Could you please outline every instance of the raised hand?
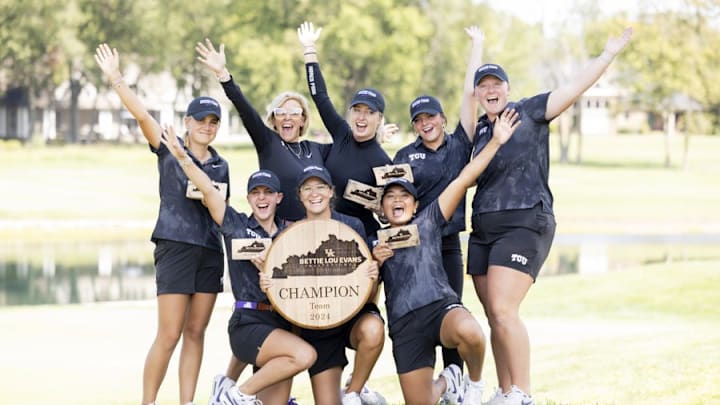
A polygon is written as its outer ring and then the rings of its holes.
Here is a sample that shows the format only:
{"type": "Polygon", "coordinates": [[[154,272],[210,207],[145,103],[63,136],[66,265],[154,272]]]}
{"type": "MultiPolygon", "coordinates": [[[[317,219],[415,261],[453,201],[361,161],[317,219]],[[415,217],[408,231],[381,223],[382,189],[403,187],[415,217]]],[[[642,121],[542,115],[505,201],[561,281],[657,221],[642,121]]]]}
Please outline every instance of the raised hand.
{"type": "Polygon", "coordinates": [[[481,30],[476,26],[471,26],[464,29],[466,33],[471,39],[473,41],[477,41],[484,42],[484,32],[481,30]]]}
{"type": "Polygon", "coordinates": [[[318,39],[322,30],[322,28],[315,29],[313,23],[305,21],[301,24],[297,31],[298,38],[301,44],[306,48],[310,47],[314,47],[316,42],[318,39]]]}
{"type": "Polygon", "coordinates": [[[122,76],[119,70],[119,54],[117,50],[113,48],[111,49],[109,45],[105,43],[101,43],[96,49],[96,52],[94,56],[96,62],[108,80],[112,81],[122,76]]]}
{"type": "Polygon", "coordinates": [[[625,29],[620,37],[609,37],[603,50],[613,57],[619,53],[629,42],[631,38],[632,34],[632,27],[627,27],[625,29]]]}
{"type": "Polygon", "coordinates": [[[205,38],[205,43],[198,42],[195,48],[199,55],[197,59],[204,64],[218,76],[222,74],[226,66],[226,58],[224,48],[224,44],[220,44],[219,50],[216,50],[210,39],[205,38]]]}
{"type": "Polygon", "coordinates": [[[172,125],[165,125],[164,130],[160,138],[160,142],[166,145],[168,149],[175,158],[179,161],[186,159],[189,157],[186,150],[180,143],[172,125]]]}
{"type": "Polygon", "coordinates": [[[518,120],[519,116],[515,109],[506,109],[501,114],[496,117],[493,128],[493,138],[495,138],[502,144],[506,143],[510,138],[517,127],[522,123],[518,120]]]}

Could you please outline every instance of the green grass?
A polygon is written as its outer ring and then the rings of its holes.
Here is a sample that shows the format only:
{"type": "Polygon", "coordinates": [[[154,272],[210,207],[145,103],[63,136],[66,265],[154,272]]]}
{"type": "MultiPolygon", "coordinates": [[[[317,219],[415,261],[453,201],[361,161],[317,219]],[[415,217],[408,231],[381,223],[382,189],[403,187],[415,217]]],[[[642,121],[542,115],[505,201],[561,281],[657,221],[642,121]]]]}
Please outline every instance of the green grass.
{"type": "MultiPolygon", "coordinates": [[[[719,260],[702,262],[649,264],[593,276],[571,275],[540,277],[521,308],[532,342],[532,375],[534,396],[539,404],[720,404],[720,396],[715,389],[720,371],[720,295],[715,292],[720,283],[719,260]]],[[[0,308],[3,343],[0,347],[0,378],[3,388],[3,401],[9,403],[49,403],[75,405],[98,403],[127,405],[139,403],[142,364],[155,329],[155,302],[147,301],[88,305],[0,308]]],[[[227,293],[221,295],[206,338],[206,351],[196,398],[202,404],[207,398],[212,377],[226,368],[228,357],[226,327],[231,297],[227,293]]],[[[383,393],[391,403],[403,403],[387,339],[382,356],[371,377],[370,385],[383,393]]],[[[177,403],[177,352],[171,363],[159,397],[160,403],[177,403]]],[[[302,405],[313,403],[306,373],[296,377],[293,393],[302,405]]],[[[484,326],[486,322],[468,279],[464,301],[484,326]]],[[[496,384],[491,354],[488,350],[483,376],[490,388],[496,384]]]]}

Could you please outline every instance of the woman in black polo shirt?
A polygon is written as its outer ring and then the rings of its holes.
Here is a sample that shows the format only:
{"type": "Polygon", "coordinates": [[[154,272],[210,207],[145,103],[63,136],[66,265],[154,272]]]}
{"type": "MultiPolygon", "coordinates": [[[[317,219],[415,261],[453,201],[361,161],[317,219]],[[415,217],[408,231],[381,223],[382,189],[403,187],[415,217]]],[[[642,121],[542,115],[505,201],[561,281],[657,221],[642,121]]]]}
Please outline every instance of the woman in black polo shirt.
{"type": "MultiPolygon", "coordinates": [[[[394,164],[406,163],[411,166],[414,180],[413,185],[417,189],[419,206],[418,210],[422,210],[438,197],[447,186],[460,172],[468,162],[471,156],[475,125],[477,118],[477,100],[474,96],[474,73],[481,64],[484,39],[484,34],[475,26],[464,29],[472,41],[471,54],[467,65],[460,109],[460,119],[452,135],[445,132],[447,121],[440,102],[432,96],[421,96],[414,99],[409,106],[411,122],[418,138],[398,151],[393,160],[394,164]]],[[[451,287],[462,298],[464,274],[462,252],[459,233],[466,229],[466,206],[464,197],[446,226],[442,229],[442,243],[443,265],[451,287]]],[[[454,364],[462,367],[462,361],[456,350],[442,348],[444,367],[454,364]]]]}
{"type": "Polygon", "coordinates": [[[475,289],[488,317],[499,387],[490,403],[531,404],[529,336],[519,314],[519,307],[538,274],[549,252],[555,232],[553,197],[548,185],[549,167],[549,123],[577,100],[602,74],[614,58],[629,42],[632,32],[629,27],[620,37],[608,39],[602,54],[591,61],[574,79],[552,91],[514,102],[508,100],[510,85],[505,71],[497,64],[485,64],[476,71],[474,80],[476,95],[485,115],[480,118],[476,128],[475,153],[482,151],[492,135],[493,121],[506,109],[513,108],[518,111],[522,123],[513,137],[498,153],[487,169],[477,180],[477,187],[472,206],[472,232],[469,239],[468,254],[468,273],[472,275],[475,289]]]}
{"type": "Polygon", "coordinates": [[[306,99],[298,93],[287,91],[281,93],[271,102],[264,120],[249,102],[226,68],[226,60],[223,44],[216,50],[208,38],[204,43],[197,43],[196,50],[200,56],[197,58],[213,72],[221,83],[226,94],[239,113],[244,125],[254,144],[258,157],[259,167],[276,173],[280,179],[285,197],[278,207],[278,216],[291,221],[296,221],[304,216],[304,209],[295,192],[296,174],[308,165],[322,165],[329,146],[300,138],[309,130],[309,107],[306,99]]]}
{"type": "MultiPolygon", "coordinates": [[[[216,376],[209,404],[214,405],[230,403],[252,403],[258,399],[266,403],[287,403],[291,391],[292,379],[295,375],[307,369],[315,362],[316,354],[312,346],[291,332],[291,325],[273,310],[265,293],[260,288],[258,270],[254,263],[261,263],[259,255],[249,259],[237,260],[229,254],[227,262],[235,302],[234,311],[229,321],[228,330],[233,355],[240,361],[254,365],[257,369],[249,378],[238,385],[232,380],[224,376],[216,376]]],[[[189,157],[177,140],[170,126],[164,142],[188,175],[203,193],[205,203],[212,217],[224,236],[226,248],[231,249],[233,239],[250,239],[273,238],[287,226],[287,222],[275,215],[277,205],[283,197],[279,179],[272,171],[259,170],[249,176],[247,190],[247,199],[252,211],[251,216],[235,211],[214,188],[210,179],[193,165],[183,164],[189,157]]]]}
{"type": "MultiPolygon", "coordinates": [[[[160,185],[160,210],[152,236],[156,246],[154,253],[156,273],[158,312],[158,331],[146,359],[143,376],[143,404],[154,403],[174,349],[182,336],[182,345],[179,366],[180,403],[185,404],[193,401],[203,352],[204,336],[218,293],[223,290],[222,278],[224,269],[222,244],[219,232],[214,227],[212,219],[199,199],[192,199],[192,186],[178,163],[161,140],[162,128],[124,81],[119,68],[119,52],[102,43],[96,50],[95,59],[124,105],[137,121],[153,153],[157,154],[160,185]]],[[[220,103],[209,97],[197,97],[189,104],[184,121],[185,126],[184,147],[189,158],[182,164],[198,166],[221,189],[226,191],[225,200],[229,195],[229,171],[227,162],[209,145],[215,139],[221,116],[220,103]]]]}

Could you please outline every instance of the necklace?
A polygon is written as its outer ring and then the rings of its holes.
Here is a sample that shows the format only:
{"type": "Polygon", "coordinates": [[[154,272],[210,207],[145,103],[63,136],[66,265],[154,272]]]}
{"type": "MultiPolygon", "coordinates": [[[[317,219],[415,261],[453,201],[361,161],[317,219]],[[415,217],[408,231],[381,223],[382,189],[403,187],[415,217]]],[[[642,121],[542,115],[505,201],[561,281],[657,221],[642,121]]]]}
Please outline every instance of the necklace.
{"type": "Polygon", "coordinates": [[[281,141],[284,146],[294,155],[295,155],[297,159],[301,159],[301,155],[305,154],[305,158],[311,158],[312,156],[312,152],[308,147],[306,152],[305,149],[305,145],[301,142],[294,144],[287,143],[283,141],[281,141]],[[297,146],[297,150],[293,149],[294,148],[290,146],[293,145],[297,146]]]}

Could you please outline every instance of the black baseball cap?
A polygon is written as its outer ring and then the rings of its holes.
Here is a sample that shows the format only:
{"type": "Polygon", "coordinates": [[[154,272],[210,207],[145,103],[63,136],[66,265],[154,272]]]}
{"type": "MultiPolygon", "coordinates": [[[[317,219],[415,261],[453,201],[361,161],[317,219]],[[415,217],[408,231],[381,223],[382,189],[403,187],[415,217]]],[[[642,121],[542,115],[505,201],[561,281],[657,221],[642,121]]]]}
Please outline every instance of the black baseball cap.
{"type": "Polygon", "coordinates": [[[475,86],[485,77],[489,75],[493,76],[501,80],[510,83],[507,75],[502,67],[496,64],[484,64],[475,72],[474,81],[475,86]]]}
{"type": "Polygon", "coordinates": [[[358,91],[354,96],[350,104],[350,108],[358,104],[364,104],[368,106],[372,111],[378,111],[384,114],[385,102],[383,97],[380,92],[372,88],[365,88],[358,91]]]}
{"type": "Polygon", "coordinates": [[[411,121],[414,121],[417,116],[422,113],[426,113],[431,115],[435,115],[443,113],[442,107],[440,103],[436,98],[431,96],[424,95],[416,98],[412,101],[410,105],[410,109],[411,121]]]}
{"type": "Polygon", "coordinates": [[[259,170],[250,175],[247,186],[247,192],[249,193],[255,188],[259,186],[264,186],[275,192],[281,192],[281,184],[279,179],[276,174],[271,171],[267,170],[259,170]]]}
{"type": "Polygon", "coordinates": [[[192,100],[187,109],[186,116],[192,116],[194,119],[199,121],[204,119],[208,115],[212,114],[216,115],[220,120],[221,116],[221,108],[219,103],[213,98],[205,96],[201,96],[192,100]]]}
{"type": "Polygon", "coordinates": [[[402,187],[408,192],[417,200],[417,192],[415,187],[412,182],[403,177],[399,177],[391,180],[384,185],[383,190],[383,198],[387,190],[392,186],[397,185],[402,187]]]}
{"type": "Polygon", "coordinates": [[[310,178],[314,177],[318,178],[327,184],[333,187],[333,185],[329,171],[325,168],[320,166],[311,165],[304,168],[297,178],[297,186],[299,187],[306,181],[310,178]]]}

